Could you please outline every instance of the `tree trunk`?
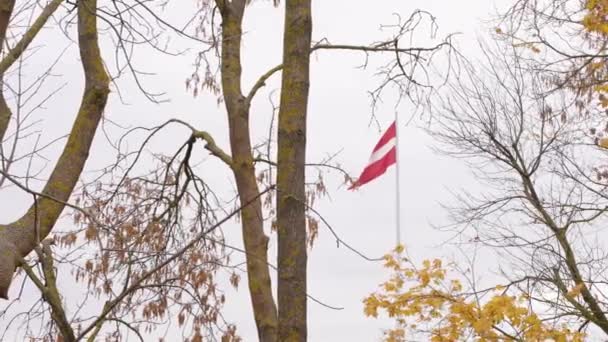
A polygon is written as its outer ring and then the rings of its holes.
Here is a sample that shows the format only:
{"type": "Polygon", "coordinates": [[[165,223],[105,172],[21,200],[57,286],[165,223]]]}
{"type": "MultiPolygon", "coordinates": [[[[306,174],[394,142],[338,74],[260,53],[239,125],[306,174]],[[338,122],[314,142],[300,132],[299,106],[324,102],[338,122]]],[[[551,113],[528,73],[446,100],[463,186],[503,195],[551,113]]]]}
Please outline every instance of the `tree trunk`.
{"type": "Polygon", "coordinates": [[[30,208],[25,215],[15,222],[0,227],[0,297],[6,298],[15,267],[20,259],[30,253],[35,246],[50,233],[65,206],[79,178],[87,159],[92,142],[106,104],[109,91],[109,78],[104,68],[98,44],[97,18],[96,14],[97,0],[78,0],[78,39],[81,59],[85,77],[85,87],[79,110],[65,147],[54,168],[38,200],[30,208]]]}
{"type": "Polygon", "coordinates": [[[286,5],[282,80],[278,129],[278,155],[277,186],[278,190],[277,209],[278,241],[278,292],[279,314],[279,341],[305,341],[307,337],[307,296],[306,291],[307,285],[306,222],[305,175],[306,129],[307,107],[309,87],[309,66],[312,24],[311,11],[311,0],[287,0],[286,5]]]}
{"type": "Polygon", "coordinates": [[[259,341],[277,341],[277,312],[273,297],[267,256],[268,238],[264,232],[264,225],[262,213],[262,205],[256,178],[250,137],[249,120],[249,108],[241,89],[241,63],[240,59],[242,27],[242,22],[246,0],[234,0],[230,2],[217,1],[222,15],[222,39],[221,68],[223,93],[229,120],[229,130],[232,160],[231,167],[235,177],[240,203],[247,203],[256,198],[247,206],[242,209],[241,216],[243,239],[246,252],[248,283],[258,334],[259,341]]]}

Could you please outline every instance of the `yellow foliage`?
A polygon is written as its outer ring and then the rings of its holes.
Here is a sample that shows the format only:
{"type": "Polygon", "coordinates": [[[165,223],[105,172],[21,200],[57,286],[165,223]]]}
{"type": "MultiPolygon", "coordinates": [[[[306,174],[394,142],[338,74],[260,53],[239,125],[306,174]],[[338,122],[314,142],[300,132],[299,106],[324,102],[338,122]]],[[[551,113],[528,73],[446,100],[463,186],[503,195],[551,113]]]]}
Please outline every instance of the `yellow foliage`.
{"type": "MultiPolygon", "coordinates": [[[[590,43],[597,42],[602,49],[605,42],[608,37],[608,0],[586,0],[584,8],[585,15],[582,20],[582,24],[590,43]]],[[[599,96],[599,103],[601,107],[608,108],[608,99],[603,95],[608,93],[608,87],[605,83],[608,76],[608,66],[604,58],[591,61],[585,70],[586,82],[599,96]]]]}
{"type": "MultiPolygon", "coordinates": [[[[364,299],[364,313],[370,317],[377,317],[381,311],[397,321],[397,328],[385,332],[385,341],[404,341],[408,331],[417,331],[419,326],[428,327],[424,331],[428,333],[431,341],[439,342],[469,340],[472,335],[478,341],[510,341],[515,339],[529,341],[564,341],[583,342],[584,334],[544,323],[522,300],[522,296],[509,295],[507,287],[497,286],[488,292],[484,299],[480,300],[466,293],[459,279],[446,279],[448,272],[440,259],[424,260],[421,267],[417,267],[402,256],[403,248],[398,248],[391,254],[385,256],[385,266],[393,272],[390,278],[380,286],[380,290],[364,299]]],[[[572,295],[577,295],[581,288],[577,286],[570,291],[572,295]]]]}
{"type": "Polygon", "coordinates": [[[394,251],[396,253],[403,253],[405,248],[404,249],[404,245],[401,244],[397,245],[397,246],[394,251]]]}
{"type": "Polygon", "coordinates": [[[608,0],[587,0],[585,7],[585,9],[587,12],[584,18],[582,23],[585,28],[588,32],[596,33],[602,35],[608,35],[608,23],[607,19],[608,11],[608,0]]]}

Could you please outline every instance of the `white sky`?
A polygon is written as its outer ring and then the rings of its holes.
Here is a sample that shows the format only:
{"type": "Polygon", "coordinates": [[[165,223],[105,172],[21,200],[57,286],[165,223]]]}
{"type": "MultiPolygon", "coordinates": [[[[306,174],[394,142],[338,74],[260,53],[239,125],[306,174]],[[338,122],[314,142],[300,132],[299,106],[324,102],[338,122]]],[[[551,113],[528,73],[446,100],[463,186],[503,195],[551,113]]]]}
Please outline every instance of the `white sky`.
{"type": "MultiPolygon", "coordinates": [[[[341,151],[337,160],[355,176],[360,172],[380,134],[376,126],[367,126],[371,116],[367,91],[375,87],[379,79],[373,77],[374,69],[383,59],[373,59],[369,70],[356,69],[365,56],[352,52],[323,51],[314,54],[312,60],[308,131],[308,160],[315,163],[327,155],[341,151]]],[[[345,307],[340,311],[333,311],[309,301],[309,341],[373,341],[379,339],[382,328],[391,328],[390,321],[364,318],[362,299],[377,288],[387,275],[380,264],[365,261],[343,247],[338,249],[327,228],[321,227],[320,236],[309,256],[309,293],[332,306],[345,307]]],[[[414,122],[406,127],[404,118],[400,127],[401,193],[402,237],[413,258],[419,260],[427,257],[450,256],[451,251],[440,244],[449,237],[434,230],[429,223],[441,223],[444,213],[438,203],[450,201],[449,191],[476,186],[461,161],[439,157],[430,151],[432,142],[414,122]]],[[[364,44],[387,38],[379,29],[379,25],[394,23],[393,12],[406,17],[415,9],[424,9],[436,15],[440,27],[439,36],[449,33],[462,32],[455,38],[465,54],[474,51],[476,40],[484,32],[481,21],[494,12],[495,2],[486,0],[451,1],[355,0],[318,0],[313,3],[313,40],[327,38],[331,43],[364,44]]],[[[170,103],[156,105],[146,102],[129,80],[120,82],[126,107],[113,92],[106,116],[121,125],[151,125],[175,117],[185,119],[198,128],[211,132],[220,146],[229,151],[225,111],[208,93],[195,98],[185,91],[185,80],[192,71],[193,56],[197,49],[193,47],[187,55],[176,58],[154,54],[140,55],[137,64],[141,70],[156,72],[156,76],[146,77],[145,83],[151,90],[167,92],[170,103]]],[[[343,239],[371,257],[379,257],[391,249],[395,241],[395,171],[393,167],[385,176],[354,193],[339,186],[343,176],[326,177],[331,199],[324,199],[317,208],[333,226],[343,239]]],[[[245,91],[263,73],[281,61],[283,8],[275,9],[266,1],[257,1],[248,9],[244,23],[243,54],[244,85],[245,91]]],[[[75,46],[72,45],[54,72],[61,76],[55,83],[68,82],[61,94],[41,115],[44,141],[48,141],[69,131],[80,96],[82,83],[75,46]]],[[[256,341],[256,333],[246,285],[244,278],[239,290],[226,289],[228,301],[224,312],[227,319],[236,323],[240,335],[247,341],[256,341]]],[[[251,114],[252,127],[256,141],[264,140],[270,116],[269,92],[280,87],[276,76],[257,96],[251,114]]],[[[29,204],[29,197],[14,191],[1,191],[0,195],[3,211],[0,220],[6,222],[18,217],[29,204]]],[[[204,168],[205,178],[232,193],[232,176],[220,162],[208,158],[204,168]]],[[[114,156],[99,136],[87,166],[89,170],[105,165],[114,156]]],[[[169,4],[165,17],[177,23],[192,11],[194,0],[181,0],[169,4]]],[[[172,150],[186,139],[182,131],[173,131],[155,140],[152,148],[172,150]]],[[[377,111],[381,126],[386,127],[394,118],[394,99],[388,96],[377,111]]],[[[229,241],[241,245],[239,227],[234,222],[224,227],[229,241]]],[[[44,46],[51,55],[56,55],[68,44],[64,38],[54,36],[57,43],[44,46]]],[[[46,54],[31,62],[33,70],[49,63],[46,54]]],[[[408,119],[412,108],[403,103],[398,112],[408,119]]],[[[46,157],[55,158],[61,146],[56,146],[46,157]]],[[[276,247],[275,235],[270,245],[273,254],[276,247]]],[[[106,49],[106,61],[112,57],[106,49]]],[[[314,170],[309,176],[317,177],[314,170]]]]}

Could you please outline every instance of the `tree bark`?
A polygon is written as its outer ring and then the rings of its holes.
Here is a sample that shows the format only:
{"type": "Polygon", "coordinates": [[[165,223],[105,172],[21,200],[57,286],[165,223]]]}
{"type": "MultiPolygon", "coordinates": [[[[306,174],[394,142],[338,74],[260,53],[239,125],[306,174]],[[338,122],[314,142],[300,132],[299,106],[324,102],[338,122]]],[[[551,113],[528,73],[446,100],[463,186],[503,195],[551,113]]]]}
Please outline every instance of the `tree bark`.
{"type": "Polygon", "coordinates": [[[225,1],[217,0],[222,17],[222,38],[221,67],[222,88],[229,121],[229,130],[232,159],[231,167],[235,177],[240,203],[247,203],[253,200],[250,205],[243,208],[241,216],[243,238],[246,254],[248,283],[258,334],[259,341],[277,341],[277,312],[273,297],[267,256],[268,238],[264,232],[264,225],[262,213],[262,203],[256,177],[250,137],[249,118],[249,105],[242,94],[241,83],[241,46],[242,22],[246,1],[242,0],[225,1]]]}
{"type": "Polygon", "coordinates": [[[278,292],[279,314],[279,341],[305,341],[307,337],[307,276],[305,176],[307,107],[309,88],[309,68],[312,26],[311,7],[311,0],[286,0],[282,82],[278,126],[277,186],[278,190],[277,209],[278,241],[278,292]]]}
{"type": "Polygon", "coordinates": [[[37,252],[39,261],[42,267],[43,279],[40,279],[30,267],[25,263],[21,266],[31,280],[39,290],[42,296],[50,308],[51,313],[51,317],[54,322],[61,337],[61,342],[72,342],[76,341],[74,331],[66,315],[58,288],[52,251],[50,247],[52,240],[45,240],[40,243],[41,246],[36,246],[35,251],[37,252]]]}
{"type": "Polygon", "coordinates": [[[98,44],[97,17],[97,0],[78,0],[78,38],[81,60],[85,78],[85,87],[79,110],[66,145],[53,170],[50,177],[41,193],[40,199],[30,207],[26,214],[15,222],[0,227],[0,297],[7,298],[7,294],[18,260],[30,253],[35,246],[50,233],[65,206],[79,178],[87,159],[92,142],[106,104],[109,91],[109,78],[104,68],[98,44]]]}

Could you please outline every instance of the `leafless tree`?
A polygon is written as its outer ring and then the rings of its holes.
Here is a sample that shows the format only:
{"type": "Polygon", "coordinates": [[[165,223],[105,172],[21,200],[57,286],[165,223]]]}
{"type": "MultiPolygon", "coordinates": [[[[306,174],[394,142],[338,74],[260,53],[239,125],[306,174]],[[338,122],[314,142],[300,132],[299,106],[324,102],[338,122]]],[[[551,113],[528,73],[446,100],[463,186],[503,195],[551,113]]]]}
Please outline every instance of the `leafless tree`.
{"type": "Polygon", "coordinates": [[[493,47],[481,44],[486,58],[482,61],[464,62],[461,76],[452,82],[434,109],[436,124],[430,131],[442,144],[439,151],[467,162],[485,187],[483,193],[464,192],[456,198],[462,205],[451,208],[453,224],[448,227],[456,234],[460,243],[486,247],[503,257],[500,268],[507,288],[525,294],[530,305],[547,320],[557,325],[567,323],[583,331],[608,333],[607,306],[605,294],[607,281],[603,272],[608,262],[605,243],[606,181],[601,167],[605,153],[595,143],[588,130],[602,119],[580,108],[573,93],[566,88],[555,88],[554,79],[543,72],[541,64],[522,56],[525,52],[511,45],[499,43],[493,47]]]}

